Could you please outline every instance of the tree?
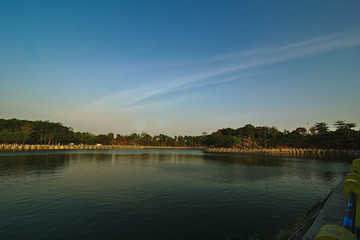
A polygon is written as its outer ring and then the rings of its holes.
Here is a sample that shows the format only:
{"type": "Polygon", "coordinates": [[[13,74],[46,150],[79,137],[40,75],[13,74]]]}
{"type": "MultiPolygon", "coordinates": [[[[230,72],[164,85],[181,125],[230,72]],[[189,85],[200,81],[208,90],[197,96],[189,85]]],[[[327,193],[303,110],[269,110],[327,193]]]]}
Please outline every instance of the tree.
{"type": "Polygon", "coordinates": [[[130,142],[132,144],[136,144],[134,145],[138,144],[139,139],[139,135],[135,133],[133,133],[127,137],[129,143],[130,142]]]}
{"type": "Polygon", "coordinates": [[[243,128],[239,128],[237,129],[236,130],[237,134],[239,139],[241,139],[241,147],[244,148],[244,137],[243,128]]]}
{"type": "Polygon", "coordinates": [[[355,128],[356,127],[356,123],[348,122],[350,123],[346,123],[347,128],[350,129],[355,128]]]}
{"type": "Polygon", "coordinates": [[[13,143],[14,141],[14,133],[11,131],[7,129],[4,129],[0,131],[0,142],[7,143],[13,143]]]}
{"type": "Polygon", "coordinates": [[[327,123],[323,122],[318,122],[320,123],[315,123],[315,126],[314,127],[317,132],[318,133],[323,134],[328,132],[329,131],[329,127],[328,127],[327,123]]]}
{"type": "Polygon", "coordinates": [[[179,135],[177,138],[179,145],[183,147],[184,145],[185,147],[185,140],[183,136],[179,135]]]}
{"type": "Polygon", "coordinates": [[[96,142],[102,144],[106,145],[110,145],[112,143],[112,139],[107,135],[103,134],[99,134],[101,135],[96,136],[96,142]]]}
{"type": "Polygon", "coordinates": [[[209,135],[206,139],[206,144],[207,146],[218,147],[223,147],[228,148],[234,146],[236,142],[235,141],[234,137],[227,135],[219,135],[211,134],[213,135],[209,135]]]}
{"type": "Polygon", "coordinates": [[[335,120],[334,126],[335,126],[337,130],[348,130],[353,128],[356,127],[356,123],[351,123],[353,122],[346,123],[345,120],[337,120],[336,122],[335,120]]]}
{"type": "Polygon", "coordinates": [[[217,130],[218,131],[213,134],[220,135],[231,136],[235,136],[236,134],[236,130],[235,130],[231,128],[225,128],[221,129],[217,130]]]}
{"type": "Polygon", "coordinates": [[[85,132],[81,134],[80,143],[91,144],[95,144],[96,140],[96,136],[90,133],[86,132],[85,132]]]}
{"type": "Polygon", "coordinates": [[[299,127],[295,129],[295,132],[301,135],[306,135],[307,132],[306,128],[302,127],[299,127]]]}
{"type": "Polygon", "coordinates": [[[144,132],[143,131],[140,137],[140,141],[141,145],[147,146],[151,146],[152,144],[152,138],[148,133],[144,132]]]}
{"type": "Polygon", "coordinates": [[[309,128],[309,131],[313,136],[316,132],[315,127],[313,126],[309,128]]]}
{"type": "Polygon", "coordinates": [[[112,133],[108,133],[107,135],[110,139],[114,139],[114,134],[112,133]]]}
{"type": "Polygon", "coordinates": [[[250,124],[246,124],[243,128],[244,137],[245,136],[249,137],[252,136],[254,134],[255,128],[254,126],[250,124]]]}
{"type": "Polygon", "coordinates": [[[27,123],[20,128],[22,133],[23,133],[22,137],[23,135],[22,141],[23,143],[27,141],[30,137],[32,132],[33,132],[33,124],[31,123],[27,123]]]}
{"type": "Polygon", "coordinates": [[[256,148],[255,147],[255,139],[254,130],[251,134],[252,145],[252,149],[256,148]]]}
{"type": "Polygon", "coordinates": [[[266,150],[268,147],[267,136],[268,128],[267,127],[263,127],[263,131],[265,131],[263,133],[264,147],[266,150]]]}

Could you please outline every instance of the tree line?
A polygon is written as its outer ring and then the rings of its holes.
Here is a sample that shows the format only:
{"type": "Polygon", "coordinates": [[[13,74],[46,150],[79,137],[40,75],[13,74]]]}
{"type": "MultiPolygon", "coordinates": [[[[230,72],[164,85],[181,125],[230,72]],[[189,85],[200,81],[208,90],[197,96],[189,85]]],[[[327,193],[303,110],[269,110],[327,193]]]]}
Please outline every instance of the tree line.
{"type": "Polygon", "coordinates": [[[144,131],[142,134],[133,133],[129,135],[123,135],[117,134],[115,137],[113,133],[95,135],[88,132],[76,132],[70,127],[65,126],[61,123],[57,122],[41,121],[33,121],[13,119],[0,119],[0,143],[13,144],[13,143],[22,144],[46,144],[53,145],[74,143],[75,144],[99,144],[110,145],[114,144],[121,145],[135,145],[158,146],[202,147],[202,136],[179,136],[171,137],[164,134],[157,135],[152,137],[144,131]]]}
{"type": "Polygon", "coordinates": [[[331,131],[329,125],[324,122],[319,122],[308,129],[304,127],[299,127],[292,131],[286,130],[280,131],[275,127],[260,126],[256,127],[250,124],[248,124],[241,128],[236,129],[228,128],[221,129],[214,133],[206,137],[205,142],[207,146],[222,147],[256,148],[276,148],[281,147],[304,148],[344,149],[360,149],[360,131],[353,130],[356,126],[356,124],[351,122],[347,122],[343,120],[339,120],[334,123],[335,130],[331,131]]]}
{"type": "Polygon", "coordinates": [[[357,124],[343,120],[335,121],[334,126],[335,130],[331,130],[328,124],[324,122],[319,122],[310,128],[299,127],[292,131],[286,130],[280,131],[275,127],[259,126],[255,127],[251,123],[236,129],[230,128],[226,128],[220,129],[210,134],[205,132],[199,136],[177,136],[173,137],[162,134],[152,136],[145,132],[140,134],[134,133],[127,135],[116,134],[116,136],[112,133],[96,135],[88,132],[76,132],[70,127],[65,126],[61,123],[57,123],[46,121],[33,121],[13,119],[0,119],[0,143],[37,144],[82,144],[127,145],[156,146],[195,147],[222,147],[253,148],[272,148],[285,147],[308,148],[347,149],[360,149],[360,131],[354,130],[357,124]]]}

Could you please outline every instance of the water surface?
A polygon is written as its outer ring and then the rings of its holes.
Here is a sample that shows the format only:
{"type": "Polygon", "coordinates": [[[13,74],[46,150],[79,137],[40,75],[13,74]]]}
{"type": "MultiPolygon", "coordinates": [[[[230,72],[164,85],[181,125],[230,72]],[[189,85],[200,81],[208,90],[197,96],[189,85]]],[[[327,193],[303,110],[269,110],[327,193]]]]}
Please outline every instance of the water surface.
{"type": "Polygon", "coordinates": [[[0,153],[0,239],[239,239],[271,239],[277,231],[303,214],[315,202],[327,195],[349,170],[349,163],[308,159],[285,158],[230,154],[206,154],[196,150],[99,150],[77,151],[57,151],[0,153]]]}

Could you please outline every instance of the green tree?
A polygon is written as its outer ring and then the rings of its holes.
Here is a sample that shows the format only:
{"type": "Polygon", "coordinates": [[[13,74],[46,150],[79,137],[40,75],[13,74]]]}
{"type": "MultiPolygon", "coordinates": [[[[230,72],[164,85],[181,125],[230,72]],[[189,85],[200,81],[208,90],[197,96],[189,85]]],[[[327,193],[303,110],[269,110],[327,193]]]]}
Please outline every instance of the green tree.
{"type": "Polygon", "coordinates": [[[319,122],[315,123],[314,129],[318,132],[317,133],[323,134],[328,132],[329,131],[329,127],[328,127],[327,123],[323,122],[319,122]]]}
{"type": "Polygon", "coordinates": [[[14,138],[14,133],[11,131],[7,129],[4,129],[0,131],[0,142],[5,143],[13,143],[15,139],[14,138]]]}
{"type": "Polygon", "coordinates": [[[335,121],[334,126],[335,126],[337,130],[342,130],[351,129],[355,127],[356,127],[356,123],[349,122],[347,123],[346,124],[345,120],[337,120],[339,121],[335,121]]]}
{"type": "Polygon", "coordinates": [[[252,124],[246,124],[243,128],[244,137],[245,136],[249,137],[252,136],[254,134],[255,128],[252,124]]]}
{"type": "Polygon", "coordinates": [[[99,134],[101,135],[97,135],[96,138],[96,142],[102,144],[107,145],[111,145],[112,141],[112,140],[109,136],[104,134],[99,134]]]}
{"type": "Polygon", "coordinates": [[[107,135],[110,139],[114,139],[114,134],[112,133],[108,133],[107,135]]]}
{"type": "Polygon", "coordinates": [[[32,123],[27,123],[25,124],[20,128],[22,133],[22,142],[24,143],[29,140],[34,127],[32,123]]]}
{"type": "Polygon", "coordinates": [[[127,137],[127,141],[131,144],[134,145],[138,145],[139,143],[139,135],[137,133],[133,133],[131,134],[127,137]]]}
{"type": "Polygon", "coordinates": [[[309,128],[309,131],[313,136],[316,132],[315,127],[313,126],[309,128]]]}
{"type": "Polygon", "coordinates": [[[184,145],[185,147],[185,140],[183,136],[179,135],[177,138],[178,140],[178,144],[183,147],[184,145]]]}
{"type": "Polygon", "coordinates": [[[268,128],[264,127],[263,129],[264,133],[263,133],[264,147],[266,150],[268,147],[267,138],[267,134],[268,128]]]}
{"type": "Polygon", "coordinates": [[[231,147],[235,145],[235,141],[234,138],[228,135],[219,135],[211,134],[213,135],[209,135],[206,140],[206,144],[207,146],[216,147],[223,147],[227,148],[231,147]]]}
{"type": "Polygon", "coordinates": [[[140,144],[146,146],[151,146],[153,145],[152,141],[152,137],[147,133],[146,132],[142,132],[142,134],[140,136],[140,144]]]}
{"type": "Polygon", "coordinates": [[[252,149],[256,148],[255,147],[255,137],[254,130],[251,134],[252,145],[252,149]]]}
{"type": "Polygon", "coordinates": [[[295,129],[295,132],[301,135],[306,135],[307,132],[306,128],[302,127],[299,127],[295,129]]]}

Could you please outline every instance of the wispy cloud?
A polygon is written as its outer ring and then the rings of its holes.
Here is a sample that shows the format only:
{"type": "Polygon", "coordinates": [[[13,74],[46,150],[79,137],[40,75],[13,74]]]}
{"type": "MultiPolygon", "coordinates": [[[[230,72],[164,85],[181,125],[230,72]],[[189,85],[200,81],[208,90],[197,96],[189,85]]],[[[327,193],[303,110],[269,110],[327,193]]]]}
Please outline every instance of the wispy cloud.
{"type": "MultiPolygon", "coordinates": [[[[119,91],[101,98],[89,106],[88,109],[101,109],[107,106],[120,108],[120,109],[132,107],[138,103],[150,98],[162,94],[194,88],[223,83],[231,81],[237,81],[252,76],[261,74],[257,67],[278,63],[313,55],[318,55],[324,52],[358,46],[360,42],[360,31],[348,31],[340,33],[308,39],[303,41],[290,43],[285,45],[254,49],[248,51],[217,56],[210,58],[191,61],[180,64],[171,64],[167,65],[166,70],[160,68],[159,71],[166,71],[170,75],[172,66],[178,67],[182,65],[182,72],[180,73],[183,77],[174,76],[173,78],[164,80],[153,79],[148,75],[149,82],[147,86],[144,82],[142,86],[135,86],[132,88],[119,91]],[[192,69],[196,69],[197,74],[191,73],[187,70],[190,65],[192,69]]],[[[177,69],[177,75],[179,74],[177,69]]]]}

